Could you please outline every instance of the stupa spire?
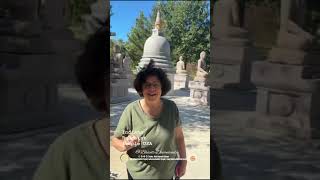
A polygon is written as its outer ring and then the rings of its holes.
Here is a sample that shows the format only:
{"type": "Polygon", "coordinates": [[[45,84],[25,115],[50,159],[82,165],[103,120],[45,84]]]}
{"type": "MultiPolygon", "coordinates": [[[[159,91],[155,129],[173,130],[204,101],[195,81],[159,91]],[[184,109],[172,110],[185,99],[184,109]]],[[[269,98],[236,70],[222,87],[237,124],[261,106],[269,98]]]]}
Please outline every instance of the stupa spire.
{"type": "Polygon", "coordinates": [[[162,24],[160,16],[160,12],[158,9],[157,14],[157,15],[155,23],[155,29],[156,29],[160,30],[162,26],[162,24]]]}

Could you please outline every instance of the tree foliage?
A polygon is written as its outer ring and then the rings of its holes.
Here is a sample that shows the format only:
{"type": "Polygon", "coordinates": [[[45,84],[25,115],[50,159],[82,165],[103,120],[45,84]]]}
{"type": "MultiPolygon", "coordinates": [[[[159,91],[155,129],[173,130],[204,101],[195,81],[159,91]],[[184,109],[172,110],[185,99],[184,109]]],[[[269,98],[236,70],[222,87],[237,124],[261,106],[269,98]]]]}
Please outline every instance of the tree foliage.
{"type": "Polygon", "coordinates": [[[69,0],[70,18],[71,25],[75,26],[78,25],[83,22],[82,16],[85,14],[90,14],[90,5],[95,1],[91,0],[69,0]]]}
{"type": "MultiPolygon", "coordinates": [[[[158,1],[153,7],[151,15],[149,18],[145,17],[143,13],[140,13],[139,17],[137,18],[135,26],[133,27],[128,35],[128,41],[125,47],[129,55],[132,59],[135,65],[137,65],[142,56],[144,43],[148,37],[150,37],[156,17],[157,11],[160,11],[161,18],[164,22],[164,27],[162,31],[169,42],[171,47],[171,58],[173,62],[177,62],[180,55],[184,56],[184,60],[189,63],[196,62],[199,58],[200,51],[206,51],[209,56],[210,50],[210,31],[209,6],[206,1],[166,1],[168,2],[158,1]]],[[[207,58],[208,62],[209,58],[207,58]]]]}
{"type": "Polygon", "coordinates": [[[135,26],[133,27],[128,35],[128,41],[125,45],[125,50],[127,53],[131,58],[133,62],[132,66],[137,66],[141,57],[142,57],[144,44],[147,38],[151,35],[151,31],[152,27],[150,20],[146,17],[142,11],[141,11],[137,19],[136,20],[135,26]]]}

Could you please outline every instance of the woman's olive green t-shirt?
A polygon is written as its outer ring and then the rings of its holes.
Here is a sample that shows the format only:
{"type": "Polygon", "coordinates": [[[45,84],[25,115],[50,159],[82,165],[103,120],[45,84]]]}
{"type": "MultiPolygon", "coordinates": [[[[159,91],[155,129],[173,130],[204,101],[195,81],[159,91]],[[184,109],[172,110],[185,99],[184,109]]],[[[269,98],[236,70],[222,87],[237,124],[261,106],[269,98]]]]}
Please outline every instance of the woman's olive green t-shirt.
{"type": "Polygon", "coordinates": [[[175,138],[175,128],[181,125],[178,108],[173,101],[167,99],[161,98],[163,105],[160,115],[156,118],[152,118],[143,111],[139,100],[130,103],[125,109],[120,118],[119,122],[113,136],[120,138],[126,136],[129,134],[134,134],[140,137],[140,144],[126,152],[130,157],[126,164],[129,172],[133,179],[169,179],[173,177],[177,160],[178,151],[175,138]]]}
{"type": "Polygon", "coordinates": [[[33,180],[104,180],[109,179],[109,158],[108,151],[109,147],[107,137],[107,128],[108,130],[107,120],[94,121],[90,121],[70,130],[55,140],[50,146],[34,175],[33,180]]]}

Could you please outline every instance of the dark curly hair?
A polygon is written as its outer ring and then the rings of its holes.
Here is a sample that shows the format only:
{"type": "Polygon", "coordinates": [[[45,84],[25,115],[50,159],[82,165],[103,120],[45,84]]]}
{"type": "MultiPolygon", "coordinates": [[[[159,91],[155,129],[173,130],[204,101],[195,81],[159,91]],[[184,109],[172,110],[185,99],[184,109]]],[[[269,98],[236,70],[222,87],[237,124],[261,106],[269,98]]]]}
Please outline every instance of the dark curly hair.
{"type": "Polygon", "coordinates": [[[167,92],[169,92],[171,88],[171,83],[167,76],[167,74],[160,68],[158,68],[154,67],[154,60],[153,62],[152,58],[146,68],[145,66],[141,71],[139,71],[134,81],[134,87],[140,96],[143,97],[142,90],[143,85],[146,81],[146,79],[150,76],[156,76],[159,80],[161,84],[161,89],[162,91],[161,96],[163,96],[167,94],[167,92]]]}
{"type": "Polygon", "coordinates": [[[98,111],[105,112],[109,113],[109,109],[110,89],[110,83],[108,83],[110,78],[110,66],[109,61],[107,55],[107,40],[109,34],[106,25],[100,29],[90,37],[87,42],[84,51],[79,58],[75,66],[75,74],[78,82],[81,88],[91,102],[91,103],[98,111]]]}

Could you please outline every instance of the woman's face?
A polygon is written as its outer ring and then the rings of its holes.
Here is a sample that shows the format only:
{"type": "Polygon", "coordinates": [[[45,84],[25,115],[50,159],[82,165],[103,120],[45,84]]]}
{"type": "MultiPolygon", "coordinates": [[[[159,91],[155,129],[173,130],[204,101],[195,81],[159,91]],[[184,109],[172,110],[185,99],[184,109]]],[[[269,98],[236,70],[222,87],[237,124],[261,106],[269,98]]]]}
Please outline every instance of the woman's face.
{"type": "Polygon", "coordinates": [[[161,84],[159,80],[156,76],[148,76],[145,83],[143,84],[142,91],[144,99],[148,101],[153,101],[160,100],[161,95],[162,91],[161,88],[161,84]]]}

